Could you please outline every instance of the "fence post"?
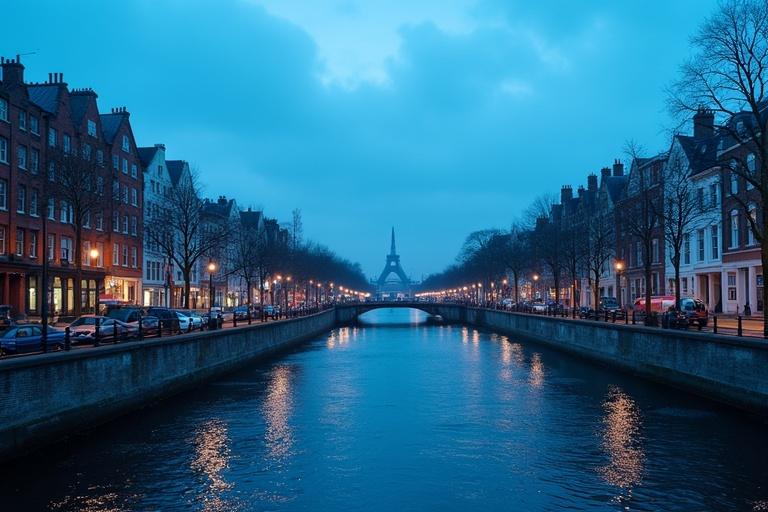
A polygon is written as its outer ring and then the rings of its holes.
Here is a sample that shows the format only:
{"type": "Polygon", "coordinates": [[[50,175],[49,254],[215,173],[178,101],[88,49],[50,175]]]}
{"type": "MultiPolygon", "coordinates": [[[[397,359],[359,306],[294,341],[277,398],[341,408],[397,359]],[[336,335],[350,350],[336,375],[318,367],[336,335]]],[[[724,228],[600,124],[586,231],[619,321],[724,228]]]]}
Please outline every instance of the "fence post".
{"type": "Polygon", "coordinates": [[[138,317],[138,340],[143,340],[143,316],[141,310],[139,310],[138,317]]]}
{"type": "Polygon", "coordinates": [[[717,321],[717,316],[715,315],[713,315],[713,333],[716,334],[717,334],[718,330],[717,321]]]}
{"type": "Polygon", "coordinates": [[[625,308],[624,312],[625,318],[625,325],[628,325],[629,321],[629,313],[625,308]]]}
{"type": "Polygon", "coordinates": [[[233,327],[237,327],[237,315],[233,310],[233,327]]]}
{"type": "Polygon", "coordinates": [[[113,326],[113,343],[117,343],[118,341],[118,326],[117,321],[114,321],[113,326]]]}
{"type": "MultiPolygon", "coordinates": [[[[69,326],[68,325],[65,329],[64,350],[68,352],[71,348],[71,331],[69,326]]],[[[42,326],[45,328],[48,326],[42,326]]]]}
{"type": "Polygon", "coordinates": [[[607,324],[608,320],[608,312],[606,309],[604,312],[604,320],[607,324]]]}
{"type": "Polygon", "coordinates": [[[616,310],[612,311],[612,323],[616,323],[616,311],[614,311],[616,310]]]}
{"type": "Polygon", "coordinates": [[[96,319],[95,327],[94,346],[99,346],[100,344],[101,332],[100,334],[101,320],[98,316],[96,319]]]}
{"type": "Polygon", "coordinates": [[[158,332],[157,336],[158,338],[162,337],[163,318],[158,318],[158,332]]]}
{"type": "Polygon", "coordinates": [[[252,321],[252,320],[251,308],[249,304],[247,316],[248,325],[251,325],[252,321]]]}
{"type": "Polygon", "coordinates": [[[737,320],[738,321],[737,326],[737,334],[740,338],[742,335],[742,316],[740,315],[738,315],[737,320]]]}
{"type": "Polygon", "coordinates": [[[632,325],[636,325],[636,317],[634,309],[632,311],[632,325]]]}

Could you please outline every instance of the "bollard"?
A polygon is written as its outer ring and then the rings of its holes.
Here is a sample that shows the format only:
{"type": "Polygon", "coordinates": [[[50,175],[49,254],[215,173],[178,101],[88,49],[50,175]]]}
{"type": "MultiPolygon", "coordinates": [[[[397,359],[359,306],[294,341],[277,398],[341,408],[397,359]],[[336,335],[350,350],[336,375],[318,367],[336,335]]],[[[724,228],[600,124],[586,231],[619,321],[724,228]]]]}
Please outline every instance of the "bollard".
{"type": "Polygon", "coordinates": [[[629,312],[626,310],[624,310],[625,321],[625,325],[628,325],[629,321],[629,312]]]}
{"type": "Polygon", "coordinates": [[[718,330],[717,321],[717,316],[715,315],[713,315],[713,333],[716,334],[717,334],[718,330]]]}
{"type": "Polygon", "coordinates": [[[636,325],[636,317],[634,309],[632,312],[632,325],[636,325]]]}
{"type": "Polygon", "coordinates": [[[71,331],[69,326],[68,325],[65,329],[64,348],[65,351],[69,351],[71,348],[71,331]]]}
{"type": "Polygon", "coordinates": [[[612,323],[616,324],[616,311],[614,311],[616,310],[612,311],[612,323]]]}
{"type": "Polygon", "coordinates": [[[100,330],[101,326],[100,318],[96,317],[95,327],[94,346],[99,346],[100,344],[101,334],[100,330]]]}
{"type": "Polygon", "coordinates": [[[158,327],[157,336],[158,338],[162,337],[162,332],[163,320],[162,318],[158,318],[158,327]]]}
{"type": "Polygon", "coordinates": [[[608,320],[608,312],[606,309],[604,312],[604,320],[607,324],[608,320]]]}
{"type": "Polygon", "coordinates": [[[117,343],[118,341],[118,325],[116,321],[113,324],[113,343],[117,343]]]}
{"type": "Polygon", "coordinates": [[[247,317],[248,325],[251,325],[252,321],[251,307],[250,309],[250,306],[248,310],[247,317]]]}
{"type": "Polygon", "coordinates": [[[740,315],[738,315],[737,320],[737,336],[741,337],[743,333],[742,330],[742,316],[740,315]]]}
{"type": "Polygon", "coordinates": [[[237,327],[237,317],[236,313],[233,312],[233,327],[237,327]]]}
{"type": "Polygon", "coordinates": [[[138,333],[137,338],[139,341],[143,340],[143,321],[142,314],[141,310],[139,310],[138,315],[138,333]]]}
{"type": "Polygon", "coordinates": [[[190,333],[192,332],[193,325],[193,321],[191,316],[189,317],[188,326],[187,332],[190,333]]]}

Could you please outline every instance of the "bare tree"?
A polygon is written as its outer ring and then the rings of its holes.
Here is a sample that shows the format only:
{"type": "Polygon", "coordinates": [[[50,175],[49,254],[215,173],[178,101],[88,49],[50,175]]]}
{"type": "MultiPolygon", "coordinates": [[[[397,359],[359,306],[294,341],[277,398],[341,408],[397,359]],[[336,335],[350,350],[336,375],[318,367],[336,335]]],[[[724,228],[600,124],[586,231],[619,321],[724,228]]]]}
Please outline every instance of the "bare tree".
{"type": "Polygon", "coordinates": [[[598,211],[586,219],[585,228],[586,249],[584,261],[588,276],[588,282],[593,294],[595,308],[599,307],[601,276],[606,265],[614,254],[615,242],[615,236],[614,223],[612,218],[613,212],[598,211]]]}
{"type": "Polygon", "coordinates": [[[530,230],[525,229],[520,223],[516,223],[511,226],[509,233],[506,234],[506,246],[503,255],[503,260],[506,267],[511,273],[513,282],[515,297],[515,303],[519,303],[519,284],[523,274],[530,267],[531,263],[530,230]]]}
{"type": "Polygon", "coordinates": [[[189,309],[192,275],[193,271],[200,258],[214,252],[220,247],[226,245],[232,227],[224,225],[214,225],[204,222],[204,202],[200,199],[196,176],[191,174],[183,176],[171,190],[165,204],[154,209],[148,216],[145,222],[145,236],[160,247],[174,261],[181,271],[184,282],[184,307],[189,309]]]}
{"type": "MultiPolygon", "coordinates": [[[[72,225],[74,233],[74,259],[77,275],[74,281],[74,294],[75,298],[74,313],[79,316],[82,312],[82,276],[83,254],[83,229],[89,225],[91,218],[102,211],[104,207],[110,204],[109,198],[104,194],[104,178],[102,174],[103,169],[87,154],[79,155],[76,151],[68,153],[58,148],[50,156],[47,185],[44,189],[45,200],[59,201],[62,209],[62,218],[66,218],[72,225]]],[[[119,188],[116,197],[112,197],[113,204],[120,201],[119,188]]]]}
{"type": "MultiPolygon", "coordinates": [[[[754,151],[754,163],[746,162],[747,155],[735,158],[735,163],[729,171],[756,189],[753,195],[760,204],[760,216],[753,212],[751,196],[734,196],[744,212],[750,229],[760,245],[763,270],[768,268],[768,231],[765,221],[765,206],[768,202],[768,133],[765,114],[766,86],[768,63],[768,4],[763,0],[730,0],[724,2],[701,26],[692,41],[696,53],[682,66],[679,80],[670,88],[669,107],[682,119],[686,119],[703,107],[710,109],[723,122],[720,128],[722,134],[730,138],[731,145],[738,144],[754,151]]],[[[768,287],[763,287],[763,304],[768,303],[768,287]]],[[[764,316],[764,334],[768,337],[768,315],[764,316]]]]}

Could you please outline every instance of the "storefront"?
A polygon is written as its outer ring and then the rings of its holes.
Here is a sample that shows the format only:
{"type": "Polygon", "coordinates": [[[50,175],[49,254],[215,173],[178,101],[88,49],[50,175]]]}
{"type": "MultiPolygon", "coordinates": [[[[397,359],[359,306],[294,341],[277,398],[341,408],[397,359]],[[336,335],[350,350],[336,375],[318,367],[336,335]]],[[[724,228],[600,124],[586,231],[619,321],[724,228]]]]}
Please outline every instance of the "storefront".
{"type": "Polygon", "coordinates": [[[105,280],[105,291],[104,296],[110,300],[128,304],[138,304],[141,291],[141,280],[138,278],[126,278],[115,276],[107,276],[105,280]]]}

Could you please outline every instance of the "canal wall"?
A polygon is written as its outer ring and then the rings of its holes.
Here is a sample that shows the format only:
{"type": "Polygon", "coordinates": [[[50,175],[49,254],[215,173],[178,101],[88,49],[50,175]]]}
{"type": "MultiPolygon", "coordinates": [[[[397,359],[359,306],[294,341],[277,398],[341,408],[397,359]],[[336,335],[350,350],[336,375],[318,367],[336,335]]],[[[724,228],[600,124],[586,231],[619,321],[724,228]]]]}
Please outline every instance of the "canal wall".
{"type": "Polygon", "coordinates": [[[562,319],[537,315],[469,308],[466,313],[467,323],[500,333],[518,336],[624,369],[633,373],[750,411],[768,416],[768,342],[762,340],[675,330],[671,330],[585,320],[562,319]]]}
{"type": "Polygon", "coordinates": [[[212,377],[234,370],[260,358],[331,330],[336,325],[335,310],[296,319],[179,336],[172,336],[141,341],[10,359],[0,361],[0,460],[19,455],[30,449],[112,418],[192,386],[212,377]]]}

